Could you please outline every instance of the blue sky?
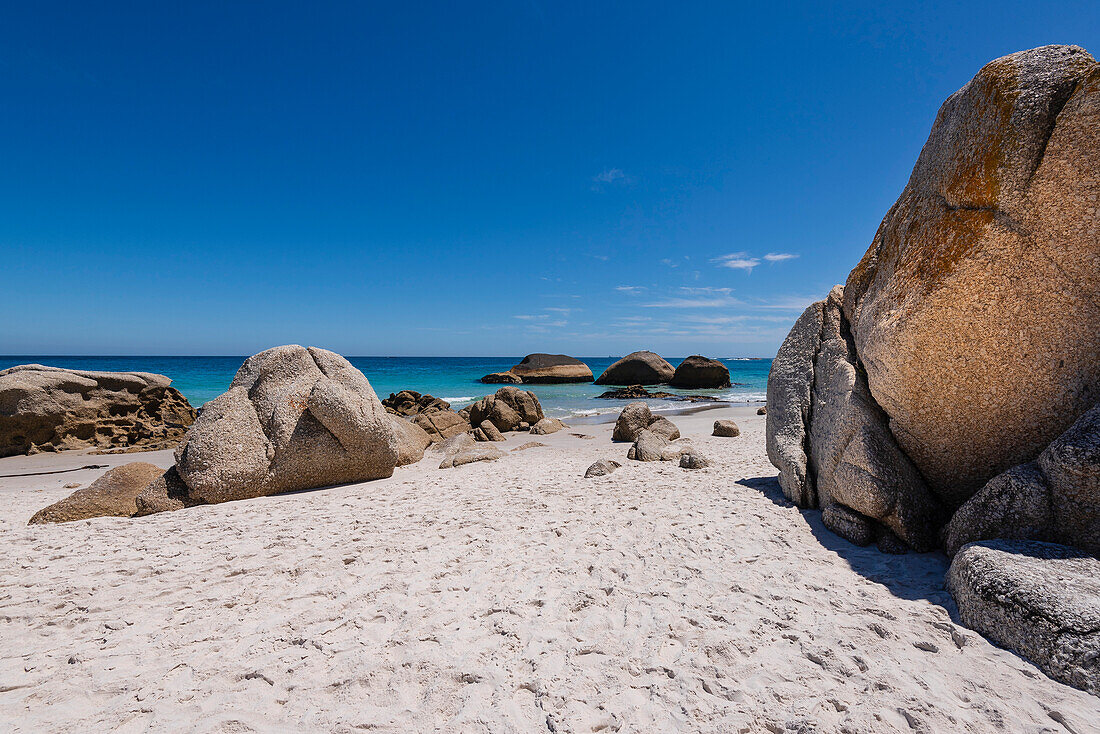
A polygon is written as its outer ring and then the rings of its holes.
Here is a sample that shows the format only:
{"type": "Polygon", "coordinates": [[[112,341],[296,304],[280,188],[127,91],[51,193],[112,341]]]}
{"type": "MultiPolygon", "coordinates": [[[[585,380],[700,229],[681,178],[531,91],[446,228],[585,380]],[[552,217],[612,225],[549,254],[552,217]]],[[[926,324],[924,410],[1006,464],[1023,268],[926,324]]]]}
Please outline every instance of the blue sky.
{"type": "Polygon", "coordinates": [[[536,350],[600,356],[647,347],[667,354],[772,355],[803,306],[846,278],[903,187],[941,102],[993,57],[1047,43],[1075,43],[1100,53],[1100,2],[789,3],[529,2],[508,3],[6,3],[0,14],[0,250],[0,354],[248,354],[279,343],[311,343],[354,355],[517,355],[536,350]]]}

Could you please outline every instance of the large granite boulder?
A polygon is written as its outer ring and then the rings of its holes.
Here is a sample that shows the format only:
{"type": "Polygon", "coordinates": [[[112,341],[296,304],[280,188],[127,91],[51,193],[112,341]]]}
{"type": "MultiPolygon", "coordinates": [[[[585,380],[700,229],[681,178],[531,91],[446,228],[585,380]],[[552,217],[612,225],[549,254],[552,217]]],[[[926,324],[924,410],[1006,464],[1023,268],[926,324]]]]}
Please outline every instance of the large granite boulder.
{"type": "Polygon", "coordinates": [[[518,364],[511,368],[511,372],[519,377],[523,383],[533,384],[538,383],[560,383],[591,382],[593,378],[591,370],[585,363],[575,358],[566,355],[537,353],[528,355],[518,364]]]}
{"type": "Polygon", "coordinates": [[[955,600],[961,621],[1001,645],[1032,661],[1054,679],[1100,696],[1100,560],[1075,548],[1039,542],[1001,539],[965,545],[954,558],[947,576],[947,586],[955,600]]]}
{"type": "Polygon", "coordinates": [[[653,352],[647,351],[639,351],[630,354],[620,359],[608,367],[594,383],[601,385],[651,385],[668,383],[672,378],[675,371],[671,364],[653,352]]]}
{"type": "Polygon", "coordinates": [[[965,543],[996,538],[1026,539],[1064,543],[1100,555],[1100,402],[1043,450],[1037,461],[1016,466],[992,479],[960,507],[949,522],[944,535],[944,547],[948,554],[953,554],[965,543]]]}
{"type": "Polygon", "coordinates": [[[768,384],[768,404],[775,408],[767,414],[767,448],[769,457],[780,470],[780,485],[788,499],[801,506],[826,508],[837,503],[852,512],[823,513],[823,521],[832,530],[858,544],[864,544],[887,528],[916,550],[929,550],[937,545],[938,531],[943,519],[940,504],[929,491],[920,474],[894,440],[884,414],[873,399],[859,365],[842,309],[843,289],[837,285],[826,300],[809,306],[774,358],[768,384]],[[829,517],[844,517],[845,523],[829,523],[829,517]]]}
{"type": "Polygon", "coordinates": [[[843,305],[871,392],[888,417],[894,436],[934,491],[948,506],[957,507],[993,477],[1012,466],[1029,461],[1100,398],[1100,222],[1100,67],[1089,53],[1075,46],[1047,46],[993,60],[944,103],[904,191],[883,221],[869,250],[847,279],[843,305]]]}
{"type": "Polygon", "coordinates": [[[487,419],[502,433],[517,430],[521,423],[535,426],[544,416],[540,403],[534,393],[512,386],[501,387],[494,395],[484,397],[467,408],[470,425],[477,426],[487,419]]]}
{"type": "Polygon", "coordinates": [[[717,360],[698,355],[692,355],[683,360],[676,368],[669,384],[675,387],[686,388],[726,388],[731,386],[729,371],[725,364],[717,360]]]}
{"type": "Polygon", "coordinates": [[[398,460],[398,445],[392,424],[365,376],[340,355],[318,348],[293,345],[274,348],[248,358],[239,370],[228,391],[207,404],[176,452],[176,469],[192,501],[214,503],[391,476],[398,460]]]}
{"type": "Polygon", "coordinates": [[[462,415],[451,410],[420,413],[414,416],[413,422],[428,434],[430,440],[434,443],[444,441],[454,436],[459,435],[471,430],[471,424],[462,415]]]}
{"type": "Polygon", "coordinates": [[[27,364],[0,371],[0,457],[44,451],[96,448],[100,449],[139,448],[146,450],[174,448],[195,418],[195,411],[165,376],[150,373],[81,371],[27,364]]]}
{"type": "Polygon", "coordinates": [[[136,498],[148,485],[162,475],[163,469],[145,462],[133,462],[109,470],[87,487],[78,490],[67,497],[38,511],[30,520],[28,524],[59,523],[104,516],[131,517],[138,511],[136,498]]]}
{"type": "Polygon", "coordinates": [[[432,439],[426,431],[414,422],[394,415],[389,415],[387,418],[393,430],[397,452],[397,466],[403,466],[419,462],[423,456],[426,448],[432,443],[432,439]]]}
{"type": "Polygon", "coordinates": [[[612,440],[618,442],[634,442],[643,431],[647,430],[657,435],[666,441],[674,440],[680,437],[680,432],[673,422],[662,416],[655,416],[644,402],[634,402],[624,407],[617,419],[612,436],[612,440]]]}

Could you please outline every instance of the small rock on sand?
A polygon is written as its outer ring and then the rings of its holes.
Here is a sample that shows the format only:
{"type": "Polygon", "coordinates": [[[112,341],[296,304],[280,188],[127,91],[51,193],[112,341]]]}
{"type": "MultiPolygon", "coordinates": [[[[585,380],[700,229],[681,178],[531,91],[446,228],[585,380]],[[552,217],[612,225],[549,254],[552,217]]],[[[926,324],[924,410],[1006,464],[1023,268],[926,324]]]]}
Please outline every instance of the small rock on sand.
{"type": "Polygon", "coordinates": [[[622,465],[613,460],[605,459],[601,459],[592,464],[587,470],[584,476],[588,478],[609,475],[622,465]]]}
{"type": "Polygon", "coordinates": [[[738,426],[733,420],[727,419],[715,421],[713,425],[713,431],[712,435],[722,437],[736,437],[740,435],[740,430],[738,426]]]}

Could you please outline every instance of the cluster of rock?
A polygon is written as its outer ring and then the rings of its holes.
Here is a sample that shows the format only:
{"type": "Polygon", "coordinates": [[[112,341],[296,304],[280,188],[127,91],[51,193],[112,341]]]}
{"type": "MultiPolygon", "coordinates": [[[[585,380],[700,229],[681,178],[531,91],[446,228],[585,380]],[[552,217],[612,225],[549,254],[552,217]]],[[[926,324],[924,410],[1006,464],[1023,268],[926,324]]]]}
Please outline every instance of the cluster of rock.
{"type": "Polygon", "coordinates": [[[1100,623],[1075,627],[1065,620],[1100,616],[1093,565],[1070,547],[1100,553],[1100,234],[1100,135],[1100,65],[1080,47],[1048,46],[994,60],[943,105],[906,188],[885,218],[868,252],[840,288],[802,314],[774,359],[768,385],[767,448],[786,497],[803,507],[820,507],[825,525],[854,542],[929,549],[942,545],[955,556],[948,581],[965,622],[1029,657],[1058,679],[1096,692],[1100,666],[1100,623]],[[1057,573],[1061,583],[1042,582],[1057,573]]]}
{"type": "Polygon", "coordinates": [[[136,372],[106,372],[70,370],[29,363],[0,371],[0,457],[49,451],[95,448],[101,450],[153,450],[174,447],[195,419],[196,412],[164,375],[136,372]]]}
{"type": "Polygon", "coordinates": [[[602,399],[632,400],[645,399],[663,399],[672,401],[693,402],[728,402],[715,396],[705,395],[680,395],[663,391],[651,391],[639,384],[607,391],[595,397],[602,399]]]}
{"type": "Polygon", "coordinates": [[[494,395],[486,396],[459,412],[473,427],[472,432],[473,438],[478,441],[505,441],[504,433],[515,431],[528,431],[535,435],[544,435],[556,432],[565,426],[561,421],[544,416],[541,406],[534,392],[522,390],[513,386],[506,386],[497,390],[494,395]]]}
{"type": "Polygon", "coordinates": [[[680,461],[683,468],[702,468],[710,464],[686,441],[680,441],[681,435],[679,430],[672,421],[662,416],[655,416],[644,402],[636,402],[627,405],[619,415],[613,430],[612,440],[618,442],[632,442],[627,454],[627,459],[645,462],[654,461],[680,461]],[[693,457],[686,464],[682,460],[682,456],[692,453],[693,457]]]}
{"type": "MultiPolygon", "coordinates": [[[[639,397],[672,397],[669,393],[645,394],[644,385],[668,384],[675,387],[695,389],[702,388],[725,388],[731,386],[728,368],[720,361],[697,355],[688,356],[676,369],[666,360],[651,351],[637,351],[620,359],[608,367],[594,383],[602,385],[625,385],[639,397]]],[[[606,393],[600,397],[620,397],[606,393]]]]}
{"type": "Polygon", "coordinates": [[[489,374],[480,379],[484,383],[503,383],[520,384],[592,382],[593,376],[591,370],[586,364],[575,358],[560,354],[535,353],[528,355],[518,364],[504,372],[489,374]]]}
{"type": "Polygon", "coordinates": [[[414,416],[421,413],[445,411],[451,410],[450,404],[442,399],[410,390],[403,390],[397,393],[391,393],[388,398],[381,400],[383,407],[390,413],[403,416],[414,416]]]}

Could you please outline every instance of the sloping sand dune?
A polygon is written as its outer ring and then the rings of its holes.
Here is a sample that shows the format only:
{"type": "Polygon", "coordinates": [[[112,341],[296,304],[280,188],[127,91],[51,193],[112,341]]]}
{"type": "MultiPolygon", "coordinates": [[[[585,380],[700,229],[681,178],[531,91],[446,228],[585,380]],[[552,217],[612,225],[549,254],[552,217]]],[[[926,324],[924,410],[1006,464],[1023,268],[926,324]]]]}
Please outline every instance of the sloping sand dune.
{"type": "MultiPolygon", "coordinates": [[[[824,530],[816,512],[801,512],[784,502],[764,453],[763,420],[747,409],[723,409],[673,419],[714,464],[709,470],[686,471],[671,463],[626,462],[626,445],[610,443],[610,425],[581,426],[537,439],[551,445],[512,453],[499,461],[440,471],[435,454],[383,481],[198,508],[135,520],[105,518],[52,526],[25,526],[33,512],[68,493],[63,483],[88,482],[103,470],[0,480],[0,725],[4,731],[465,731],[954,732],[1090,732],[1100,727],[1100,699],[1051,681],[1030,664],[952,622],[942,554],[892,556],[851,545],[824,530]],[[744,431],[740,438],[710,438],[710,424],[718,417],[735,417],[744,431]],[[625,467],[605,478],[583,479],[586,466],[602,457],[618,459],[625,467]]],[[[113,457],[65,455],[0,459],[0,474],[143,459],[168,466],[169,453],[113,457]]],[[[532,440],[521,433],[505,449],[532,440]]]]}

